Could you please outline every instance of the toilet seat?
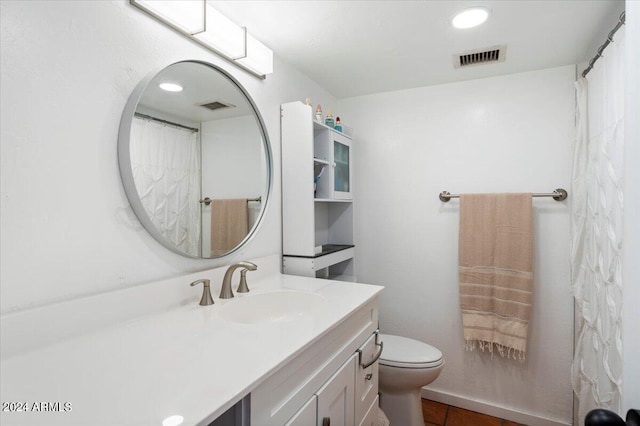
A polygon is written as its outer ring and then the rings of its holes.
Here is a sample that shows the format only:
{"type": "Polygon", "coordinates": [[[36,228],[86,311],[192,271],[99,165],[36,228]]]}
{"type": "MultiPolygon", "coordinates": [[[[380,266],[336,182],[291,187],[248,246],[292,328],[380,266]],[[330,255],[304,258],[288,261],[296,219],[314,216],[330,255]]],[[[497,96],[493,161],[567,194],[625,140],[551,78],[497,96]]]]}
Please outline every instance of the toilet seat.
{"type": "Polygon", "coordinates": [[[442,352],[436,348],[423,342],[416,340],[404,337],[392,335],[380,334],[379,339],[385,344],[379,360],[380,364],[392,367],[422,369],[423,368],[432,368],[441,366],[444,362],[442,352]]]}

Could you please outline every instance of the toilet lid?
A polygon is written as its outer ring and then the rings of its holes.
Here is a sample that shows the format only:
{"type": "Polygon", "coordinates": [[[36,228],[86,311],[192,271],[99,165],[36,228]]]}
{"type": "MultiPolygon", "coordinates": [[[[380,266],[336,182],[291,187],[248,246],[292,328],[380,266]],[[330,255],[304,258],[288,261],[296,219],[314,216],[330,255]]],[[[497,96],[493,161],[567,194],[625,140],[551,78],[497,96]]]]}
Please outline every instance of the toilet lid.
{"type": "Polygon", "coordinates": [[[437,367],[443,363],[443,356],[440,350],[432,346],[420,341],[404,337],[392,335],[380,334],[378,339],[383,342],[383,350],[380,359],[380,364],[394,367],[411,368],[424,368],[437,367]]]}

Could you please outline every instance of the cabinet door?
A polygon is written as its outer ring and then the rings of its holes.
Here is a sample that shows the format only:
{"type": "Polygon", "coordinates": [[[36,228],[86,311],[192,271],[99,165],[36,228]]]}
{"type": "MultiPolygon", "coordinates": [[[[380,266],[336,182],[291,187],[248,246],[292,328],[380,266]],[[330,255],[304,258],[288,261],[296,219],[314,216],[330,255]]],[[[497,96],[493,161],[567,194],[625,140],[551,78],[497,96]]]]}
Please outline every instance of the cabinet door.
{"type": "Polygon", "coordinates": [[[332,171],[333,199],[352,200],[352,141],[340,133],[331,131],[332,157],[333,162],[332,167],[332,171]]]}
{"type": "Polygon", "coordinates": [[[287,426],[315,426],[317,417],[317,398],[314,394],[311,399],[284,425],[287,426]]]}
{"type": "Polygon", "coordinates": [[[354,400],[355,374],[357,359],[357,355],[353,354],[349,359],[322,387],[316,394],[317,396],[318,409],[317,426],[325,426],[329,424],[332,426],[353,426],[355,421],[354,408],[354,400]]]}

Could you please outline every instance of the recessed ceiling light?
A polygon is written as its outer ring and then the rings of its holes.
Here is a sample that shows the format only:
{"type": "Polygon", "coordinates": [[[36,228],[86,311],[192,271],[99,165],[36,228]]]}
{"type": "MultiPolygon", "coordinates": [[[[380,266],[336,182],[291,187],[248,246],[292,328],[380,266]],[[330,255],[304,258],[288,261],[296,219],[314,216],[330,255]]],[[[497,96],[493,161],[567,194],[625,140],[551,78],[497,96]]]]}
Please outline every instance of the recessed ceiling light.
{"type": "Polygon", "coordinates": [[[183,416],[177,415],[173,415],[163,420],[162,425],[165,426],[176,426],[181,425],[184,421],[184,420],[183,416]]]}
{"type": "Polygon", "coordinates": [[[458,13],[453,17],[451,21],[452,25],[456,28],[462,29],[471,28],[479,25],[485,22],[489,16],[490,12],[489,9],[482,7],[472,7],[464,10],[458,13]]]}
{"type": "Polygon", "coordinates": [[[161,83],[160,82],[159,87],[163,90],[171,92],[179,92],[183,90],[183,87],[179,85],[178,84],[165,82],[166,83],[161,83]]]}

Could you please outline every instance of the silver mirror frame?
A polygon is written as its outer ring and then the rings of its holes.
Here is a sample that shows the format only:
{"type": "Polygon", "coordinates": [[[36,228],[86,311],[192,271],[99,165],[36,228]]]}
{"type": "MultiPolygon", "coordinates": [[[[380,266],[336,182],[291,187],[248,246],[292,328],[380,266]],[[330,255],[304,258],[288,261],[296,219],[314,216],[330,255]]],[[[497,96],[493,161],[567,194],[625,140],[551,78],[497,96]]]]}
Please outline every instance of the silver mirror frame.
{"type": "Polygon", "coordinates": [[[270,200],[273,178],[273,161],[270,141],[263,118],[252,98],[241,84],[225,70],[208,62],[197,60],[184,60],[175,62],[149,73],[145,78],[140,81],[131,94],[126,104],[121,118],[118,136],[118,160],[121,179],[129,202],[138,219],[149,234],[164,247],[175,253],[189,258],[206,260],[213,259],[218,259],[232,254],[244,247],[253,237],[261,226],[270,200]],[[221,74],[242,93],[249,104],[257,120],[263,140],[266,164],[266,187],[262,196],[262,207],[257,220],[244,239],[233,249],[218,257],[202,257],[192,256],[181,251],[165,239],[150,219],[140,199],[135,183],[131,166],[130,139],[134,114],[142,96],[151,81],[160,72],[173,65],[186,62],[204,65],[221,74]]]}

